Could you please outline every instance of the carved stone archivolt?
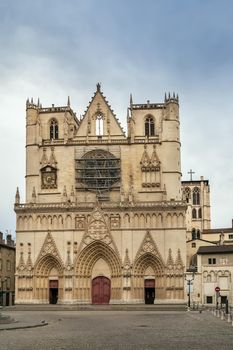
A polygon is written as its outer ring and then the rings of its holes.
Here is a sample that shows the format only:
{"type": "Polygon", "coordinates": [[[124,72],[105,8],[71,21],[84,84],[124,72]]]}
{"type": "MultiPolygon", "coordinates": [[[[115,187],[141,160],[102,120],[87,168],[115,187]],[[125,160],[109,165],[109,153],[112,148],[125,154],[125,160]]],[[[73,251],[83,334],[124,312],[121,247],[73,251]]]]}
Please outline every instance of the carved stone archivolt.
{"type": "Polygon", "coordinates": [[[60,274],[63,275],[64,266],[59,252],[54,240],[50,231],[49,231],[46,237],[43,245],[41,249],[35,264],[35,268],[36,274],[45,275],[43,276],[48,276],[50,271],[54,266],[60,274]]]}

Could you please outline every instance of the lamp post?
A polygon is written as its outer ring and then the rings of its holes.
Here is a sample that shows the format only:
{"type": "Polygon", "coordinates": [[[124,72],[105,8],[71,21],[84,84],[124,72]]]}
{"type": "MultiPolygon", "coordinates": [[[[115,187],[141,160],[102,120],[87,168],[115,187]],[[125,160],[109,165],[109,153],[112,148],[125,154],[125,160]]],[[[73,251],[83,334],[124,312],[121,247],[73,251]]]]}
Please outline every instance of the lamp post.
{"type": "Polygon", "coordinates": [[[191,276],[190,274],[185,274],[185,280],[187,281],[188,291],[188,311],[190,311],[190,307],[191,305],[190,300],[191,284],[193,283],[191,283],[194,279],[195,275],[193,271],[191,276]]]}

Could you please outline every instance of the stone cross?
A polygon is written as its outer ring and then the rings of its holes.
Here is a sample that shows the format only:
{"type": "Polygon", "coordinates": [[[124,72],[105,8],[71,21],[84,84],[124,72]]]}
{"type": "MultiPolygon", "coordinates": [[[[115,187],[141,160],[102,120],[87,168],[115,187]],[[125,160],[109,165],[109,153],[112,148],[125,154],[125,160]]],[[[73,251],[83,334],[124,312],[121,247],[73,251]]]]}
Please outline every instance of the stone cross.
{"type": "Polygon", "coordinates": [[[191,168],[190,171],[187,173],[190,174],[190,181],[192,181],[192,175],[195,174],[194,170],[193,172],[191,168]]]}

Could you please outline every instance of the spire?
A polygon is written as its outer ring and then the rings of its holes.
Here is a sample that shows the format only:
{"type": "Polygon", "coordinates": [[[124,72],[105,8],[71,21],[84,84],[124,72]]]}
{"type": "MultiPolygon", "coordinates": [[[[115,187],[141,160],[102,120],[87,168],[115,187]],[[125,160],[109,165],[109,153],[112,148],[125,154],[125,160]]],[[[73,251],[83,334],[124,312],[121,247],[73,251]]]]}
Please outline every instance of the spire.
{"type": "Polygon", "coordinates": [[[100,92],[101,92],[101,84],[98,82],[96,86],[97,87],[97,91],[100,92]]]}
{"type": "Polygon", "coordinates": [[[125,270],[129,270],[131,267],[131,263],[130,261],[128,249],[126,248],[125,252],[125,256],[123,265],[125,270]]]}
{"type": "Polygon", "coordinates": [[[67,105],[69,108],[70,106],[70,96],[68,96],[67,105]]]}
{"type": "Polygon", "coordinates": [[[66,186],[64,186],[63,191],[63,202],[67,202],[67,195],[66,186]]]}
{"type": "Polygon", "coordinates": [[[70,196],[71,202],[74,203],[75,201],[75,195],[74,188],[72,185],[70,196]]]}
{"type": "Polygon", "coordinates": [[[172,251],[170,247],[169,249],[167,261],[167,266],[172,265],[174,265],[174,261],[172,255],[172,251]]]}
{"type": "Polygon", "coordinates": [[[42,157],[40,163],[42,166],[43,166],[48,164],[48,160],[46,152],[46,148],[44,146],[43,151],[42,157]]]}
{"type": "Polygon", "coordinates": [[[183,266],[183,262],[182,261],[180,249],[179,248],[177,252],[176,265],[181,265],[182,268],[183,266]]]}
{"type": "Polygon", "coordinates": [[[54,146],[52,146],[51,149],[51,154],[49,160],[49,164],[54,167],[56,167],[57,162],[55,157],[54,150],[54,146]]]}
{"type": "Polygon", "coordinates": [[[127,108],[127,122],[129,122],[130,118],[129,108],[127,108]]]}
{"type": "Polygon", "coordinates": [[[168,101],[167,100],[167,95],[165,91],[165,93],[164,102],[168,101]]]}
{"type": "Polygon", "coordinates": [[[33,187],[32,194],[32,202],[35,203],[36,201],[36,192],[35,187],[33,187]]]}
{"type": "Polygon", "coordinates": [[[132,94],[130,94],[130,108],[132,108],[133,102],[132,94]]]}
{"type": "Polygon", "coordinates": [[[28,107],[29,103],[29,98],[27,98],[26,103],[26,107],[28,107]]]}
{"type": "Polygon", "coordinates": [[[153,167],[159,167],[160,162],[156,151],[156,146],[154,143],[153,148],[153,150],[151,158],[151,161],[150,162],[153,167]]]}
{"type": "Polygon", "coordinates": [[[15,200],[15,204],[20,204],[20,199],[19,188],[17,187],[16,191],[15,200]]]}
{"type": "Polygon", "coordinates": [[[140,163],[143,168],[145,168],[149,167],[150,163],[150,158],[147,152],[147,146],[146,143],[144,146],[144,150],[140,163]]]}
{"type": "Polygon", "coordinates": [[[37,106],[40,107],[40,99],[38,98],[37,106]]]}

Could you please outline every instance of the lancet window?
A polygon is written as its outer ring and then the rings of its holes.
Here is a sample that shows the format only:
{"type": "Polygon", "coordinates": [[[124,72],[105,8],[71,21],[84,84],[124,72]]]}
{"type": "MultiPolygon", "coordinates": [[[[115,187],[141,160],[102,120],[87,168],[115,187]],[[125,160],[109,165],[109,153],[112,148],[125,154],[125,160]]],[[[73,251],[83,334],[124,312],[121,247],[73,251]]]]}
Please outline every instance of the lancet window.
{"type": "Polygon", "coordinates": [[[58,124],[57,120],[53,119],[52,121],[51,119],[50,126],[50,139],[58,139],[59,135],[59,131],[58,124]]]}
{"type": "Polygon", "coordinates": [[[145,136],[154,136],[155,134],[155,127],[154,118],[152,116],[148,116],[145,121],[145,136]]]}
{"type": "Polygon", "coordinates": [[[193,190],[193,205],[200,205],[200,189],[197,187],[196,186],[193,190]]]}
{"type": "Polygon", "coordinates": [[[97,115],[96,118],[96,136],[102,136],[103,134],[103,116],[101,115],[97,115]]]}

